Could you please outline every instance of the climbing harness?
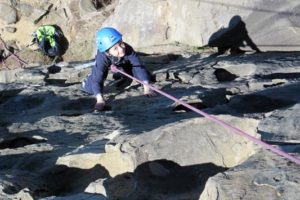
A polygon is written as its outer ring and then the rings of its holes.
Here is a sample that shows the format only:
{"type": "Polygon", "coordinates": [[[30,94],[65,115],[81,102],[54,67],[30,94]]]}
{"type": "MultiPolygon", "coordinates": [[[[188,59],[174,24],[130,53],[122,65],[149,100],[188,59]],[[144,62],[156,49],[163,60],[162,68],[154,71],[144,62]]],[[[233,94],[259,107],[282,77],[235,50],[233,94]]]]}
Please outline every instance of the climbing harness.
{"type": "Polygon", "coordinates": [[[287,153],[264,142],[233,126],[221,120],[202,111],[188,104],[183,101],[178,99],[173,96],[166,93],[150,85],[143,82],[132,76],[121,70],[116,67],[114,67],[114,71],[118,72],[142,84],[147,86],[156,92],[182,105],[199,114],[216,123],[222,126],[227,129],[231,130],[235,133],[241,136],[246,138],[255,143],[262,146],[263,148],[268,149],[273,152],[299,165],[300,165],[300,159],[296,157],[292,156],[287,153]]]}

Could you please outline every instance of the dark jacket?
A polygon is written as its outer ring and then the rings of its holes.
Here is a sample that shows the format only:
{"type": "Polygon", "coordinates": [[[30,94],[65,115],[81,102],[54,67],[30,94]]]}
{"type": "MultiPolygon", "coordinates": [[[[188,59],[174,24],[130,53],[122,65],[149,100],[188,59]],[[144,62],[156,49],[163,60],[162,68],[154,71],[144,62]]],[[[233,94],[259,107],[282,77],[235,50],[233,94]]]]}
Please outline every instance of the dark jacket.
{"type": "Polygon", "coordinates": [[[149,74],[142,64],[138,56],[131,46],[125,43],[125,56],[120,59],[115,58],[107,55],[98,51],[97,50],[96,61],[91,73],[87,78],[85,82],[85,86],[83,90],[89,93],[94,95],[101,94],[103,93],[103,89],[104,81],[106,78],[111,64],[114,64],[122,68],[131,68],[133,76],[142,81],[149,81],[149,74]]]}

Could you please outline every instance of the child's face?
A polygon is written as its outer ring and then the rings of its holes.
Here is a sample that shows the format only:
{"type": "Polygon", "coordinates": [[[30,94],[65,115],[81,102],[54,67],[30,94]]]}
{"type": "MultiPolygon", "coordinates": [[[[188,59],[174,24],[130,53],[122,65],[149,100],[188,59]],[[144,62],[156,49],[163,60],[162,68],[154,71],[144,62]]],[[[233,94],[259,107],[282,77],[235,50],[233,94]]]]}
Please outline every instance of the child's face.
{"type": "Polygon", "coordinates": [[[122,57],[125,55],[125,45],[122,40],[120,41],[110,48],[108,51],[109,54],[115,57],[121,58],[122,57]]]}

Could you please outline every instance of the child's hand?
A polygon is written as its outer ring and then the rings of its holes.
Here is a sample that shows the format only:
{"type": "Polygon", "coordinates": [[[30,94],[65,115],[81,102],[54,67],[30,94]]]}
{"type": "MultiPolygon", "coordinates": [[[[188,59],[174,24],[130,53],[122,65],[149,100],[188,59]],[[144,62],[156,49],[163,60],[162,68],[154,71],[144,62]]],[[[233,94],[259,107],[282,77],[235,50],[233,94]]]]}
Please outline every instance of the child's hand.
{"type": "Polygon", "coordinates": [[[99,103],[96,103],[94,109],[97,111],[103,111],[105,106],[105,103],[103,102],[99,103]]]}
{"type": "Polygon", "coordinates": [[[158,95],[154,92],[156,91],[151,90],[148,86],[144,86],[144,95],[147,97],[154,97],[158,95]]]}
{"type": "Polygon", "coordinates": [[[110,66],[111,71],[114,73],[118,72],[117,69],[118,69],[116,65],[112,64],[110,66]]]}
{"type": "Polygon", "coordinates": [[[147,97],[156,97],[157,96],[157,92],[156,94],[153,90],[151,90],[148,92],[143,94],[147,97]]]}
{"type": "Polygon", "coordinates": [[[95,105],[94,109],[98,111],[103,111],[105,106],[105,101],[102,95],[103,94],[98,94],[97,96],[96,94],[96,99],[97,101],[95,105]]]}

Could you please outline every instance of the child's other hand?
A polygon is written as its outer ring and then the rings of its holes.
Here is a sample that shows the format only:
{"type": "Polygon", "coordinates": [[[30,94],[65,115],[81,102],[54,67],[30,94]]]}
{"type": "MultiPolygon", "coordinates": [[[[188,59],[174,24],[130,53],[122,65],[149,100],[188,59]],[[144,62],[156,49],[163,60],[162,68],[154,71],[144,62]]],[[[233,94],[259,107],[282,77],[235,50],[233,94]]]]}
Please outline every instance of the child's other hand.
{"type": "Polygon", "coordinates": [[[105,104],[104,102],[100,102],[99,104],[98,101],[95,105],[94,109],[97,111],[103,111],[104,110],[105,104]]]}

